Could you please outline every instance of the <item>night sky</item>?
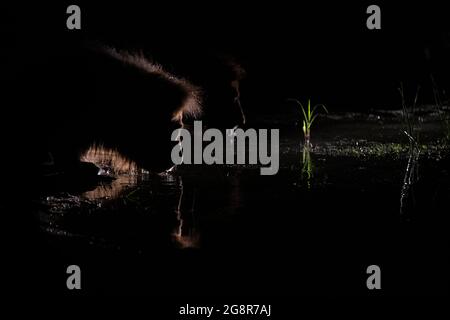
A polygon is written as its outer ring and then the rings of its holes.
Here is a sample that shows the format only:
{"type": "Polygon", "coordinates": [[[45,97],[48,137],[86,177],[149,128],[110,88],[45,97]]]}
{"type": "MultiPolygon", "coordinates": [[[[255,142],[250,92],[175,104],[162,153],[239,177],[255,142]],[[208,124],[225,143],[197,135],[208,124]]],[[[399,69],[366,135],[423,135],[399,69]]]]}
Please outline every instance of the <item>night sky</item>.
{"type": "Polygon", "coordinates": [[[200,59],[206,51],[223,52],[235,56],[249,73],[241,95],[250,108],[276,110],[286,97],[311,97],[315,101],[326,103],[332,110],[346,109],[361,110],[373,108],[399,108],[399,98],[397,89],[401,81],[413,91],[419,83],[424,89],[422,98],[425,103],[432,100],[429,81],[431,72],[435,76],[439,85],[449,88],[449,57],[450,46],[449,23],[443,6],[412,4],[380,4],[382,16],[382,30],[370,30],[366,28],[366,3],[352,4],[345,3],[331,4],[322,1],[294,3],[286,1],[254,5],[245,5],[240,1],[220,1],[213,4],[175,4],[148,2],[144,5],[97,4],[82,3],[82,31],[71,32],[65,28],[65,5],[24,7],[17,11],[15,33],[17,38],[19,65],[26,68],[28,64],[45,63],[54,56],[71,54],[82,41],[96,41],[131,48],[145,48],[171,63],[171,59],[200,59]]]}

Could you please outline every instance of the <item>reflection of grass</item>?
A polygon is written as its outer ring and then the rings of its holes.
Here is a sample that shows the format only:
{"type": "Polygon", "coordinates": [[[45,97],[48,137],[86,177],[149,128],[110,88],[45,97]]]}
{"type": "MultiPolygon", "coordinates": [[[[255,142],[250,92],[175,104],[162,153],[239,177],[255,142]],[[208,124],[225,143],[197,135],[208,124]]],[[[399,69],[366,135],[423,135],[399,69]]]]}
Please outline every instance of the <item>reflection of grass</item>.
{"type": "Polygon", "coordinates": [[[400,195],[400,214],[406,213],[407,209],[407,203],[411,202],[414,207],[415,202],[414,195],[414,183],[419,179],[418,172],[418,168],[419,152],[411,151],[410,150],[407,166],[406,168],[400,195]]]}
{"type": "Polygon", "coordinates": [[[302,166],[302,171],[301,169],[302,174],[302,178],[307,181],[306,182],[307,188],[310,189],[313,176],[313,164],[311,156],[311,151],[309,147],[304,145],[303,149],[302,166]]]}
{"type": "Polygon", "coordinates": [[[408,108],[404,95],[403,85],[402,84],[399,90],[401,96],[403,121],[405,128],[404,132],[409,141],[409,148],[408,153],[409,155],[400,195],[400,214],[406,213],[407,209],[407,203],[411,202],[413,206],[415,202],[414,197],[414,184],[419,178],[418,170],[419,168],[418,162],[420,154],[420,148],[418,142],[418,136],[417,127],[414,118],[414,113],[418,98],[419,88],[418,88],[412,105],[408,108]]]}
{"type": "Polygon", "coordinates": [[[414,119],[414,113],[416,108],[420,87],[418,87],[414,100],[410,107],[408,107],[404,94],[403,84],[400,85],[399,91],[401,96],[402,110],[402,119],[406,130],[403,131],[408,138],[410,145],[410,151],[415,152],[419,151],[417,147],[418,147],[418,134],[417,127],[418,125],[414,119]]]}
{"type": "Polygon", "coordinates": [[[311,127],[315,119],[317,118],[318,114],[318,108],[322,108],[327,113],[329,112],[325,106],[326,105],[321,104],[315,105],[311,110],[311,103],[309,98],[308,103],[306,110],[304,107],[301,102],[295,99],[290,99],[288,100],[293,101],[297,103],[300,107],[302,111],[303,115],[303,130],[305,141],[305,146],[310,147],[311,145],[310,139],[311,135],[311,127]]]}

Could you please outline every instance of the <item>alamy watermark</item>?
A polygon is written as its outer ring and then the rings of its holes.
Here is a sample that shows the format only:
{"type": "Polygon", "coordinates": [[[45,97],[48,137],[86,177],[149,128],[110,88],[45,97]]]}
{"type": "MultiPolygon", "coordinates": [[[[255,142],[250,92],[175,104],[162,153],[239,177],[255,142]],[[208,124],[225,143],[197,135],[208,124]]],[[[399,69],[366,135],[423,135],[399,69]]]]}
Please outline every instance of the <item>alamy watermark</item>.
{"type": "Polygon", "coordinates": [[[69,275],[66,281],[66,285],[69,290],[75,290],[73,289],[80,290],[81,288],[81,270],[79,266],[77,265],[71,265],[67,267],[66,273],[69,275]]]}
{"type": "Polygon", "coordinates": [[[202,121],[195,121],[193,133],[185,128],[175,129],[172,134],[171,140],[180,142],[172,148],[171,157],[172,161],[175,165],[184,164],[250,164],[261,164],[260,175],[275,175],[279,169],[279,129],[248,129],[244,131],[243,129],[226,129],[225,138],[221,130],[210,128],[203,132],[202,121]],[[209,142],[204,147],[202,142],[209,142]]]}
{"type": "Polygon", "coordinates": [[[80,30],[81,28],[81,10],[79,6],[77,5],[71,5],[67,7],[66,12],[69,15],[66,21],[66,25],[67,29],[72,30],[80,30]]]}
{"type": "Polygon", "coordinates": [[[367,8],[366,13],[370,15],[369,16],[366,21],[366,25],[369,30],[380,30],[381,28],[381,10],[379,6],[377,5],[371,5],[367,8]]]}
{"type": "Polygon", "coordinates": [[[366,272],[366,273],[370,275],[367,279],[366,284],[366,285],[369,290],[373,290],[375,289],[380,290],[381,288],[381,270],[379,266],[377,265],[371,265],[367,267],[366,272]]]}

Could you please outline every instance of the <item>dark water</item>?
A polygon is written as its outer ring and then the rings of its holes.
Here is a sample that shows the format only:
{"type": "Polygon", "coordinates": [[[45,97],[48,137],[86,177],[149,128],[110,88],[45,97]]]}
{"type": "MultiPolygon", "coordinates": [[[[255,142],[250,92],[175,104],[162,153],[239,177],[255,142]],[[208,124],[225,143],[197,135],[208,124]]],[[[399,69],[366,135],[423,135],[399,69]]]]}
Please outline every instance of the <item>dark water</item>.
{"type": "Polygon", "coordinates": [[[442,278],[447,266],[445,217],[448,213],[450,189],[448,148],[440,139],[441,133],[439,123],[431,118],[420,127],[422,149],[414,163],[417,177],[407,181],[409,153],[400,122],[374,116],[357,119],[348,114],[343,116],[323,118],[313,133],[311,150],[303,150],[300,129],[288,123],[281,123],[280,170],[276,176],[260,176],[257,166],[223,166],[179,167],[175,172],[161,175],[122,176],[114,180],[105,180],[83,190],[72,192],[61,190],[41,191],[34,210],[39,226],[37,246],[41,252],[39,264],[45,275],[42,279],[49,290],[65,290],[66,265],[78,263],[83,271],[83,288],[86,293],[127,294],[141,293],[163,295],[289,294],[366,293],[366,268],[373,263],[379,265],[383,273],[382,287],[386,293],[437,293],[445,290],[446,280],[442,278]]]}

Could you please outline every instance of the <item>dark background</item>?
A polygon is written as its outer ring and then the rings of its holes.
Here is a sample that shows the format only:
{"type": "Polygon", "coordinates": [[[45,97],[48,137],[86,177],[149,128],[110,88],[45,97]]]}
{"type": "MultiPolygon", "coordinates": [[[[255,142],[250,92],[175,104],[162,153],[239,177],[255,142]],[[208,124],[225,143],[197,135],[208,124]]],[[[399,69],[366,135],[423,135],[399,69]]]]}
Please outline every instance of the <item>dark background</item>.
{"type": "Polygon", "coordinates": [[[173,58],[197,59],[206,51],[224,52],[237,57],[249,74],[241,92],[247,108],[277,110],[285,97],[312,98],[315,102],[328,104],[331,110],[381,108],[399,108],[398,86],[402,81],[412,92],[419,83],[424,89],[422,97],[424,102],[433,102],[430,87],[430,74],[434,75],[439,86],[448,90],[449,86],[450,29],[445,7],[430,2],[386,4],[381,2],[382,30],[370,30],[366,29],[366,8],[370,3],[330,3],[318,0],[312,3],[286,1],[264,4],[245,4],[241,1],[198,2],[186,4],[148,1],[136,3],[102,3],[80,2],[82,13],[82,31],[70,31],[65,28],[67,4],[19,6],[14,10],[15,18],[13,32],[15,39],[14,67],[21,70],[37,63],[44,64],[56,56],[72,58],[78,45],[86,40],[99,41],[124,47],[143,47],[169,61],[173,58]]]}

